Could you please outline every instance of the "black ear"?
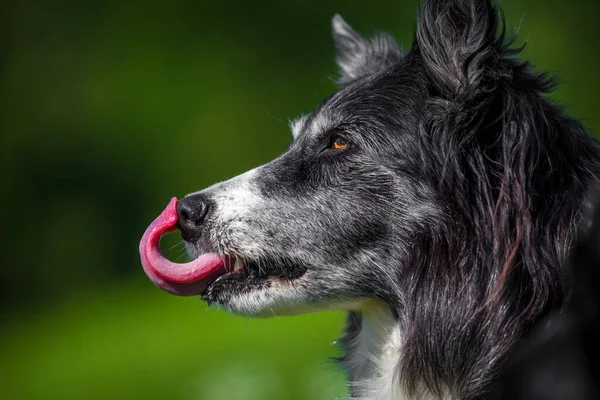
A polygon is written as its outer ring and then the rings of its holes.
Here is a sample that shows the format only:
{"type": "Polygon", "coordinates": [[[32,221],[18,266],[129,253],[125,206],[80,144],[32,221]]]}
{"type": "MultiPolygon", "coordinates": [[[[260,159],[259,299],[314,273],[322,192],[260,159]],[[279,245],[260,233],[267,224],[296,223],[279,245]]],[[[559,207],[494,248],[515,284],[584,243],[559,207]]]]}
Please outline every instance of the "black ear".
{"type": "Polygon", "coordinates": [[[402,52],[392,37],[386,34],[380,34],[368,39],[364,38],[350,27],[340,15],[336,14],[332,19],[332,35],[337,48],[337,62],[341,70],[340,83],[347,83],[363,76],[376,72],[393,63],[402,57],[402,52]]]}
{"type": "Polygon", "coordinates": [[[416,34],[416,43],[419,48],[425,62],[440,90],[449,94],[459,95],[466,92],[473,93],[482,80],[486,67],[496,59],[502,46],[503,39],[497,37],[498,23],[498,11],[489,0],[425,0],[420,11],[416,34]]]}

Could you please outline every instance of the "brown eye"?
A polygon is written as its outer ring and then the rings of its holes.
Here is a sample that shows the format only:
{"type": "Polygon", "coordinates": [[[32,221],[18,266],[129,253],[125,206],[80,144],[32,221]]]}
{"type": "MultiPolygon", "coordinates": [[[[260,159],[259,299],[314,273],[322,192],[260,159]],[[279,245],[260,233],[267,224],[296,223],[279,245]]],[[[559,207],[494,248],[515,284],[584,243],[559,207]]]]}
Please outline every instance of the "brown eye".
{"type": "Polygon", "coordinates": [[[350,143],[346,140],[339,137],[337,137],[332,140],[330,148],[333,149],[339,150],[344,149],[350,146],[350,143]]]}

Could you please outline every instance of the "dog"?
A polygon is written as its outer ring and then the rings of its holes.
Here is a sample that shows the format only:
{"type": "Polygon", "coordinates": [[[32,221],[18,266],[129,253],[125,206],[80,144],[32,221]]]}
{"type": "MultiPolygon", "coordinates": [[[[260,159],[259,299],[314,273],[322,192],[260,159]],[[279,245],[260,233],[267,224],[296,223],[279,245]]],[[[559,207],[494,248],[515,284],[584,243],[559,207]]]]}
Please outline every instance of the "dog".
{"type": "Polygon", "coordinates": [[[405,53],[387,33],[365,39],[337,15],[332,18],[332,29],[340,71],[339,89],[310,112],[289,124],[293,139],[288,149],[272,161],[226,181],[172,201],[147,230],[139,246],[145,273],[161,288],[176,295],[201,295],[208,303],[245,316],[287,315],[326,309],[347,310],[347,324],[341,341],[346,354],[339,360],[348,372],[351,399],[480,399],[490,393],[514,345],[540,322],[565,306],[570,286],[566,260],[582,220],[590,213],[592,188],[597,185],[600,168],[600,150],[582,126],[545,96],[555,87],[553,78],[534,72],[529,63],[516,58],[519,51],[505,32],[501,10],[489,0],[423,0],[411,49],[405,53]],[[161,235],[179,228],[192,262],[174,264],[161,255],[158,245],[161,235]]]}

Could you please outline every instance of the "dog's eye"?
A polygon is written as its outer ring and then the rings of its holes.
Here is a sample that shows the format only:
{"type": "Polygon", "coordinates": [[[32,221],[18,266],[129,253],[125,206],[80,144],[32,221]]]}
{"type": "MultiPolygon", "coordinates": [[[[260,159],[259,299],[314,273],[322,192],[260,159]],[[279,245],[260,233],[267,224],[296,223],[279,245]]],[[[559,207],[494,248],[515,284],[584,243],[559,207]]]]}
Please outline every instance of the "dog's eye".
{"type": "Polygon", "coordinates": [[[351,145],[350,144],[347,140],[340,137],[334,137],[331,142],[330,147],[332,149],[339,150],[347,148],[351,145]]]}

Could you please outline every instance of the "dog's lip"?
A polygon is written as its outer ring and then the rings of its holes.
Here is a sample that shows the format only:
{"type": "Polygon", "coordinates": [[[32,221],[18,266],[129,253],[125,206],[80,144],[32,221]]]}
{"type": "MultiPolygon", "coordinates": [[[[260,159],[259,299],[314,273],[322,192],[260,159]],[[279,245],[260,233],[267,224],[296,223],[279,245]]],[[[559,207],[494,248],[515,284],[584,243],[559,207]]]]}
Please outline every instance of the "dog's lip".
{"type": "Polygon", "coordinates": [[[140,242],[139,250],[142,265],[146,274],[158,287],[172,294],[185,296],[201,294],[212,281],[228,272],[226,268],[226,259],[215,253],[204,253],[194,260],[183,264],[171,262],[162,253],[159,246],[161,237],[176,229],[177,217],[176,208],[177,200],[174,196],[165,209],[150,225],[145,232],[140,242]]]}

